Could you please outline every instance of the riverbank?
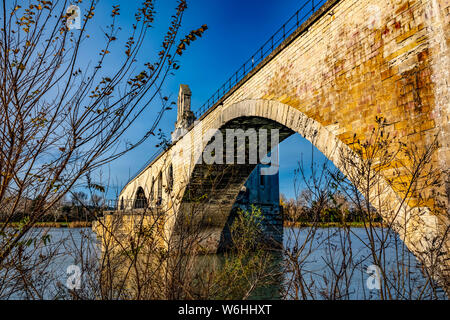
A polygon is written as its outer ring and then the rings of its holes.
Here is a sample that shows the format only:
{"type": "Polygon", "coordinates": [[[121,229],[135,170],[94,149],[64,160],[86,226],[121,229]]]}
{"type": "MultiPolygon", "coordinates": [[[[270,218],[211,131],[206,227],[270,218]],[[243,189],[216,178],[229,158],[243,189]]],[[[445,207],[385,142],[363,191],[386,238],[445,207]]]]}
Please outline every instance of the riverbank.
{"type": "MultiPolygon", "coordinates": [[[[34,227],[41,228],[91,228],[93,223],[94,222],[77,221],[73,222],[39,222],[34,225],[34,227]]],[[[284,221],[284,227],[293,228],[308,228],[312,227],[323,228],[333,228],[344,227],[343,223],[337,222],[320,222],[316,223],[310,222],[298,222],[284,221]]],[[[345,226],[352,228],[364,228],[364,222],[347,222],[345,226]]],[[[373,227],[385,227],[387,226],[380,222],[372,222],[373,227]]],[[[12,227],[18,227],[20,223],[14,222],[9,224],[12,227]]],[[[0,227],[4,225],[3,223],[0,223],[0,227]]],[[[367,227],[369,225],[366,223],[367,227]]]]}
{"type": "MultiPolygon", "coordinates": [[[[284,227],[295,228],[308,228],[312,227],[323,228],[333,228],[344,227],[344,224],[340,222],[298,222],[284,221],[284,227]]],[[[364,228],[365,226],[369,227],[369,223],[359,222],[346,222],[345,225],[346,227],[355,228],[364,228]]],[[[372,227],[378,227],[376,228],[387,227],[381,222],[372,222],[372,227]]]]}
{"type": "MultiPolygon", "coordinates": [[[[79,221],[75,221],[73,222],[40,222],[36,223],[33,227],[40,228],[88,228],[92,227],[92,222],[79,221]]],[[[16,222],[13,222],[8,225],[11,227],[18,227],[20,223],[16,222]]],[[[0,227],[4,225],[4,223],[0,223],[0,227]]]]}

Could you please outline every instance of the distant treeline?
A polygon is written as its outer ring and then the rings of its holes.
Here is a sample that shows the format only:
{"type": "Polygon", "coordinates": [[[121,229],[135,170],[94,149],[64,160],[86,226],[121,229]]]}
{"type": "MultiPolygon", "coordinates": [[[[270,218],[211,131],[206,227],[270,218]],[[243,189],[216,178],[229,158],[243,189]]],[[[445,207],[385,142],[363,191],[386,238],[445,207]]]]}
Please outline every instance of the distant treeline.
{"type": "Polygon", "coordinates": [[[323,199],[320,201],[310,201],[311,196],[304,192],[295,200],[293,199],[287,200],[283,194],[281,197],[280,204],[283,210],[284,221],[295,223],[304,223],[315,222],[328,223],[351,222],[357,223],[371,220],[373,222],[382,222],[382,218],[373,211],[370,215],[366,212],[354,207],[342,196],[338,194],[328,199],[323,199]]]}
{"type": "MultiPolygon", "coordinates": [[[[98,218],[102,213],[102,211],[93,207],[74,206],[70,206],[66,205],[57,209],[53,209],[51,213],[48,214],[41,218],[39,222],[92,222],[98,219],[98,218]]],[[[18,211],[14,213],[9,221],[12,222],[19,222],[29,216],[29,213],[26,211],[18,211]]],[[[3,213],[0,216],[0,223],[5,222],[7,215],[3,213]]]]}
{"type": "MultiPolygon", "coordinates": [[[[102,208],[98,205],[87,205],[78,201],[60,201],[51,208],[48,213],[39,220],[39,222],[46,223],[52,222],[59,223],[82,222],[92,222],[98,219],[98,217],[102,215],[102,208]]],[[[15,223],[19,222],[30,216],[30,213],[34,211],[39,199],[29,200],[31,199],[22,199],[22,200],[13,214],[9,217],[8,221],[15,223]]],[[[4,212],[0,212],[0,223],[5,222],[9,214],[7,210],[4,212]]]]}

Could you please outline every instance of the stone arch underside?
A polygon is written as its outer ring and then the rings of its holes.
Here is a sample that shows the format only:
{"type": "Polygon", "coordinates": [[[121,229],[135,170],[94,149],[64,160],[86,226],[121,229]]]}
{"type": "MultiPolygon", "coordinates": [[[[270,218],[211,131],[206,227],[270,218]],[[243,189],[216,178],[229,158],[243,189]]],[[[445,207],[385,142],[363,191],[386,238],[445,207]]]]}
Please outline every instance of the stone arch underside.
{"type": "MultiPolygon", "coordinates": [[[[194,167],[182,199],[182,206],[180,212],[187,213],[190,217],[189,221],[194,221],[201,224],[203,239],[202,248],[209,252],[221,251],[227,248],[230,242],[229,226],[233,223],[237,210],[233,208],[239,194],[250,175],[255,169],[257,165],[262,163],[262,156],[258,153],[256,161],[249,161],[251,157],[249,153],[251,140],[246,137],[243,146],[235,138],[234,145],[234,164],[227,164],[226,157],[225,139],[224,137],[222,164],[198,164],[194,167]],[[238,164],[238,155],[241,151],[245,156],[246,164],[238,164]]],[[[259,133],[261,128],[267,131],[267,152],[277,145],[271,145],[271,130],[278,129],[280,143],[296,132],[272,120],[266,118],[250,116],[243,116],[231,120],[224,124],[219,130],[225,138],[228,129],[241,129],[245,131],[250,128],[259,133]]],[[[275,245],[282,245],[282,222],[281,217],[278,213],[273,219],[264,223],[267,235],[267,240],[275,242],[275,245]]],[[[209,146],[214,141],[214,137],[209,142],[209,146]]]]}
{"type": "MultiPolygon", "coordinates": [[[[246,100],[226,106],[219,106],[200,121],[204,130],[211,129],[241,128],[245,129],[251,126],[255,128],[280,128],[280,142],[294,133],[298,133],[309,141],[331,161],[340,170],[346,175],[342,161],[342,153],[354,154],[350,148],[333,134],[333,127],[326,127],[307,116],[302,112],[290,106],[277,101],[257,99],[259,100],[246,100]]],[[[240,189],[254,168],[256,164],[232,165],[211,165],[197,164],[191,170],[190,179],[184,191],[179,212],[199,215],[204,233],[202,237],[205,241],[201,245],[209,251],[213,251],[219,249],[222,234],[229,215],[240,189]]],[[[382,177],[377,184],[377,189],[370,193],[374,198],[374,207],[382,206],[385,212],[403,212],[396,217],[394,227],[410,250],[416,255],[427,249],[427,239],[437,235],[439,229],[436,217],[426,208],[410,208],[402,202],[400,198],[382,177]]],[[[178,214],[173,231],[177,234],[180,229],[183,214],[178,214]]]]}

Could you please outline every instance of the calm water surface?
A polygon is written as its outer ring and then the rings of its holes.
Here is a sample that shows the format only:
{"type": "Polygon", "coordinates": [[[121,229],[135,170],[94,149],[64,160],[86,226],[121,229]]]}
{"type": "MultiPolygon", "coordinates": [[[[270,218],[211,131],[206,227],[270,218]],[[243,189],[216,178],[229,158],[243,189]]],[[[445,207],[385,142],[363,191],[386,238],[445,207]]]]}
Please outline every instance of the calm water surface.
{"type": "MultiPolygon", "coordinates": [[[[342,290],[343,299],[374,299],[378,297],[379,291],[375,289],[370,290],[367,285],[370,274],[366,272],[368,267],[374,263],[367,245],[368,237],[364,228],[352,228],[349,237],[342,237],[342,231],[336,228],[318,229],[313,239],[309,239],[308,229],[290,228],[284,228],[284,246],[294,252],[302,263],[302,275],[308,285],[315,290],[313,294],[315,299],[325,299],[321,292],[326,292],[335,287],[332,279],[336,279],[332,270],[329,266],[334,265],[338,272],[341,267],[347,269],[338,287],[342,290]]],[[[75,257],[83,256],[84,252],[96,242],[96,236],[89,228],[75,229],[53,228],[46,231],[50,235],[51,243],[48,247],[58,253],[56,258],[49,268],[53,276],[53,280],[65,284],[69,276],[67,272],[69,266],[80,264],[75,257]]],[[[425,281],[415,258],[405,247],[395,234],[390,234],[384,249],[385,270],[392,272],[389,276],[392,281],[398,281],[397,273],[399,265],[405,264],[408,268],[401,274],[407,274],[406,280],[409,287],[417,291],[425,281]]],[[[278,298],[282,295],[291,298],[295,297],[295,290],[291,288],[282,288],[281,284],[259,289],[253,298],[278,298]]],[[[278,283],[286,283],[294,276],[289,271],[277,277],[278,283]]],[[[283,257],[279,254],[273,254],[275,266],[279,265],[281,270],[283,257]]],[[[222,259],[218,256],[210,256],[204,259],[205,264],[211,259],[222,259]]],[[[378,229],[377,234],[384,235],[384,230],[378,229]]],[[[33,231],[37,234],[42,233],[42,230],[37,229],[33,231]]],[[[407,292],[411,299],[415,293],[407,292]]],[[[20,297],[14,294],[15,299],[20,297]]],[[[442,297],[446,297],[441,291],[442,297]]],[[[397,293],[402,296],[404,293],[397,293]]]]}

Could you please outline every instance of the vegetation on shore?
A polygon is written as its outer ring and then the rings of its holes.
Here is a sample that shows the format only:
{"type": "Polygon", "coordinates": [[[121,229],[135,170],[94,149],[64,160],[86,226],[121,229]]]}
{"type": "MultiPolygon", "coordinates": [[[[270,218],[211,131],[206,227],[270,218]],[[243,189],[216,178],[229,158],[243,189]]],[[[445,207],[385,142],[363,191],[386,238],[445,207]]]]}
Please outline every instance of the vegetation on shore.
{"type": "Polygon", "coordinates": [[[293,228],[291,227],[300,228],[310,228],[314,227],[321,228],[340,228],[344,227],[355,228],[373,227],[377,228],[386,227],[386,225],[381,222],[372,222],[369,227],[369,223],[361,222],[344,222],[346,223],[338,222],[300,222],[284,221],[284,227],[293,228]]]}
{"type": "MultiPolygon", "coordinates": [[[[284,227],[291,228],[293,227],[298,228],[309,228],[313,227],[324,228],[338,228],[342,227],[359,228],[364,228],[365,226],[365,222],[346,222],[345,224],[340,222],[300,222],[284,221],[284,227]]],[[[34,227],[39,228],[92,228],[92,222],[84,221],[75,221],[73,222],[39,222],[34,225],[34,227]]],[[[370,225],[373,227],[385,227],[384,223],[378,222],[374,222],[370,225]]],[[[21,224],[18,222],[12,222],[9,226],[14,228],[19,226],[21,224]]],[[[3,223],[0,223],[0,226],[3,226],[3,223]]],[[[366,226],[368,226],[367,222],[366,226]]]]}
{"type": "MultiPolygon", "coordinates": [[[[33,227],[36,228],[88,228],[92,227],[92,222],[84,221],[74,221],[72,222],[39,222],[35,223],[33,227]]],[[[8,224],[8,227],[17,228],[19,227],[21,223],[19,222],[12,222],[8,224]]],[[[0,227],[4,227],[4,223],[0,223],[0,227]]]]}

